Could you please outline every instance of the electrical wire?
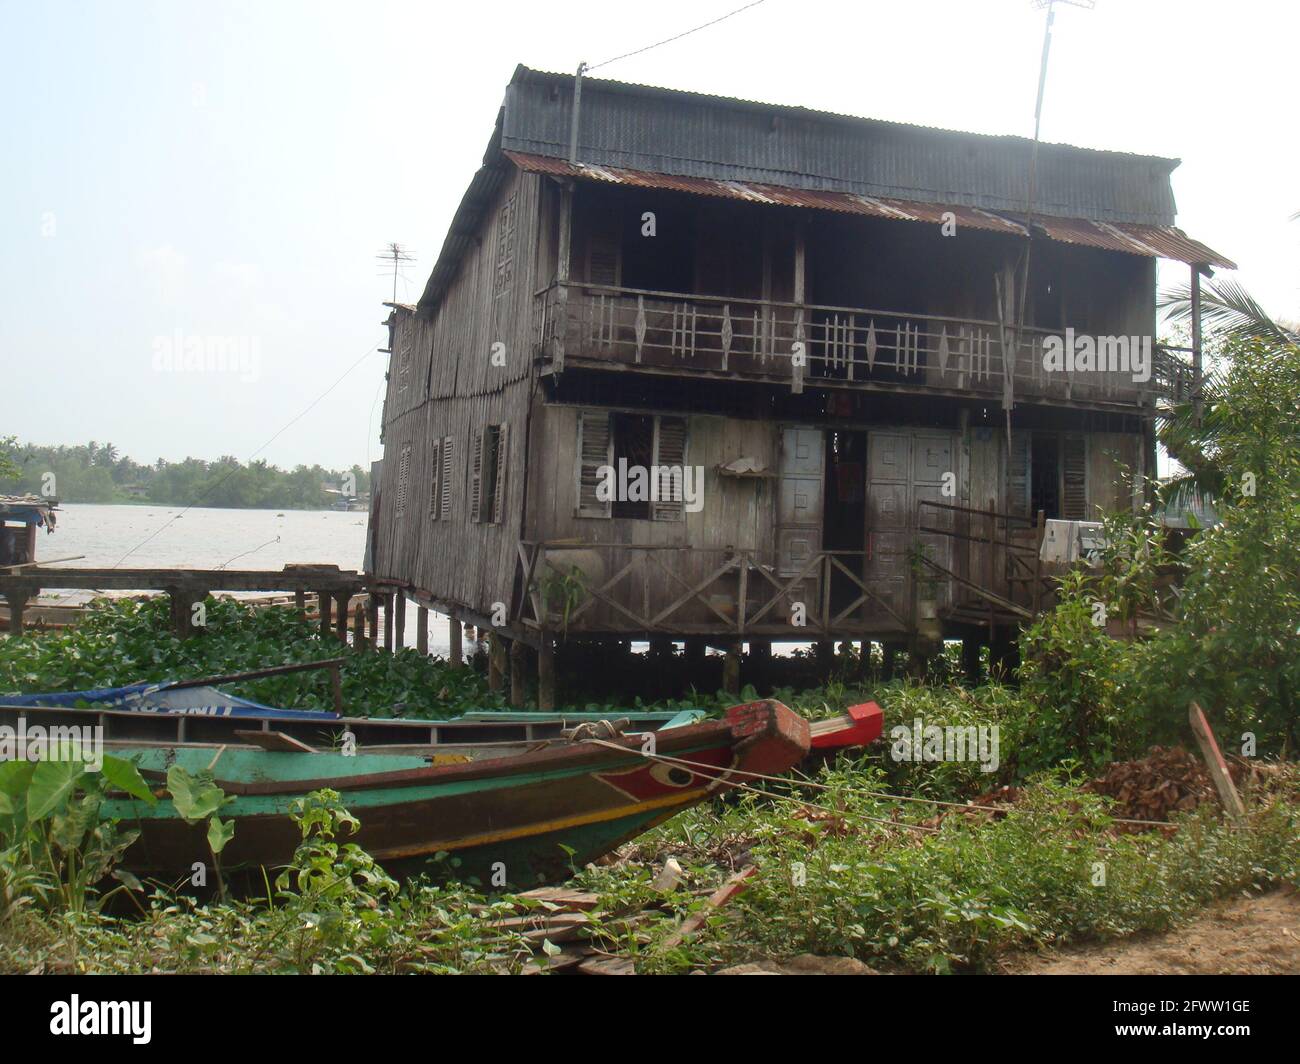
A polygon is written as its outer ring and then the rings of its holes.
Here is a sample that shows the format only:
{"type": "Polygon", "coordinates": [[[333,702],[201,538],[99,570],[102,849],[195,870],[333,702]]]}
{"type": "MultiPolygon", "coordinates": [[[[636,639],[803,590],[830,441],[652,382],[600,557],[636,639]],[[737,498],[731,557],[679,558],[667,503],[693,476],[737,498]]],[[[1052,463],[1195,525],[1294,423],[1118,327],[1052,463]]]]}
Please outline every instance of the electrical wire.
{"type": "Polygon", "coordinates": [[[644,53],[664,45],[683,38],[724,21],[736,15],[766,2],[766,0],[751,0],[753,1],[710,21],[660,41],[586,67],[585,72],[589,72],[626,58],[644,53]]]}

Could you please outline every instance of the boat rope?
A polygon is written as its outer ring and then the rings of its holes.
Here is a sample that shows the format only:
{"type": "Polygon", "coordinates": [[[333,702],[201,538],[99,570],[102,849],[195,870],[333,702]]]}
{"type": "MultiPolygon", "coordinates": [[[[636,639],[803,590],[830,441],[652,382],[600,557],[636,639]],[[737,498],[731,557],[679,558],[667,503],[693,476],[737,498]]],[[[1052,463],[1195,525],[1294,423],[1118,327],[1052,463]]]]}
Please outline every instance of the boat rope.
{"type": "MultiPolygon", "coordinates": [[[[789,783],[824,791],[846,792],[850,794],[904,802],[913,802],[952,808],[968,812],[998,812],[998,807],[948,801],[922,797],[898,795],[887,792],[853,788],[840,788],[806,779],[793,780],[789,777],[774,776],[737,769],[728,769],[727,773],[772,782],[789,783]]],[[[636,750],[644,756],[693,768],[716,770],[716,766],[665,755],[652,755],[636,750]]],[[[1116,823],[1161,827],[1177,827],[1172,822],[1118,817],[1107,818],[1116,823]]],[[[767,796],[784,797],[765,791],[757,791],[767,796]]],[[[627,747],[615,747],[626,751],[627,747]]]]}

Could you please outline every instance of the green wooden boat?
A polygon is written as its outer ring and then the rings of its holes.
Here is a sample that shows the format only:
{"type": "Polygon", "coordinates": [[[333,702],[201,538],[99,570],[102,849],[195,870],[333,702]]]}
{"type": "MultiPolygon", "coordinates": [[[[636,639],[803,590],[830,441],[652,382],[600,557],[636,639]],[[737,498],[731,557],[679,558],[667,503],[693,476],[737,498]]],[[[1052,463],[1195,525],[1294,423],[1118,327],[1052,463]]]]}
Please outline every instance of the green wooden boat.
{"type": "MultiPolygon", "coordinates": [[[[424,757],[366,753],[278,752],[238,745],[219,749],[183,746],[117,749],[136,762],[147,780],[160,783],[173,763],[193,772],[210,769],[218,784],[233,800],[220,814],[235,821],[235,835],[220,857],[224,871],[288,865],[302,835],[288,814],[295,798],[321,788],[333,788],[362,825],[354,840],[396,875],[419,871],[438,853],[458,856],[460,873],[521,888],[556,881],[685,808],[750,778],[745,773],[780,774],[798,763],[810,750],[809,724],[778,701],[766,700],[733,707],[721,718],[657,731],[650,757],[641,735],[579,739],[512,756],[455,764],[432,764],[424,757]]],[[[185,824],[168,798],[152,806],[132,798],[111,798],[103,811],[142,832],[124,857],[131,871],[174,882],[188,877],[195,862],[210,863],[203,824],[185,824]]]]}

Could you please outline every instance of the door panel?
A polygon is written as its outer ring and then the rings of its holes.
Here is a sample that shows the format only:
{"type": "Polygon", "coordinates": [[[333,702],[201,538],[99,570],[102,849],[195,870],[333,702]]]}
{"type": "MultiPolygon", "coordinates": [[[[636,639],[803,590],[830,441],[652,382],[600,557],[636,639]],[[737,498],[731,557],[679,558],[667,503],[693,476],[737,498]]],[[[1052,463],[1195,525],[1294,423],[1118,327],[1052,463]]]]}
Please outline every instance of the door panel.
{"type": "MultiPolygon", "coordinates": [[[[907,617],[910,607],[912,572],[909,555],[914,536],[923,552],[939,564],[951,569],[951,538],[936,534],[915,534],[916,523],[938,528],[953,528],[955,515],[951,511],[927,507],[918,523],[918,505],[922,500],[954,505],[956,500],[943,494],[945,474],[955,473],[955,435],[930,431],[896,430],[869,434],[868,530],[867,583],[899,613],[907,617]]],[[[941,606],[950,601],[950,583],[928,569],[923,574],[923,593],[941,606]]],[[[888,613],[874,601],[868,607],[875,619],[888,619],[888,613]]]]}
{"type": "MultiPolygon", "coordinates": [[[[778,576],[791,577],[796,575],[813,555],[821,550],[824,495],[824,439],[822,430],[796,426],[782,427],[777,526],[778,576]]],[[[817,580],[815,571],[810,580],[817,580]]]]}

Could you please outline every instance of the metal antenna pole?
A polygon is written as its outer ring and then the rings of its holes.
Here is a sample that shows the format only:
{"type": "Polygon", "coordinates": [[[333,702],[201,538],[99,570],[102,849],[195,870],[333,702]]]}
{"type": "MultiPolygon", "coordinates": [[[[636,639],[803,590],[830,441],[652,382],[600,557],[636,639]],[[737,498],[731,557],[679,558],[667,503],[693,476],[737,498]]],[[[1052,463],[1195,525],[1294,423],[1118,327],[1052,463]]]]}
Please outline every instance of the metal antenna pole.
{"type": "Polygon", "coordinates": [[[407,264],[414,262],[415,258],[404,245],[394,242],[386,245],[376,257],[376,261],[384,267],[382,273],[387,276],[389,264],[391,264],[393,289],[392,302],[396,302],[396,286],[400,270],[407,264]]]}
{"type": "Polygon", "coordinates": [[[577,165],[578,138],[582,80],[584,73],[588,70],[588,65],[585,61],[579,63],[575,74],[571,120],[569,155],[568,161],[572,165],[577,165]]]}
{"type": "Polygon", "coordinates": [[[1027,183],[1025,218],[1027,237],[1018,303],[1016,310],[1017,330],[1017,344],[1024,320],[1028,289],[1033,229],[1033,221],[1036,198],[1036,176],[1042,113],[1049,59],[1053,24],[1055,19],[1054,4],[1060,2],[1090,10],[1095,7],[1095,0],[1033,0],[1034,7],[1047,10],[1042,47],[1034,117],[1034,132],[1030,155],[1027,183]]]}

